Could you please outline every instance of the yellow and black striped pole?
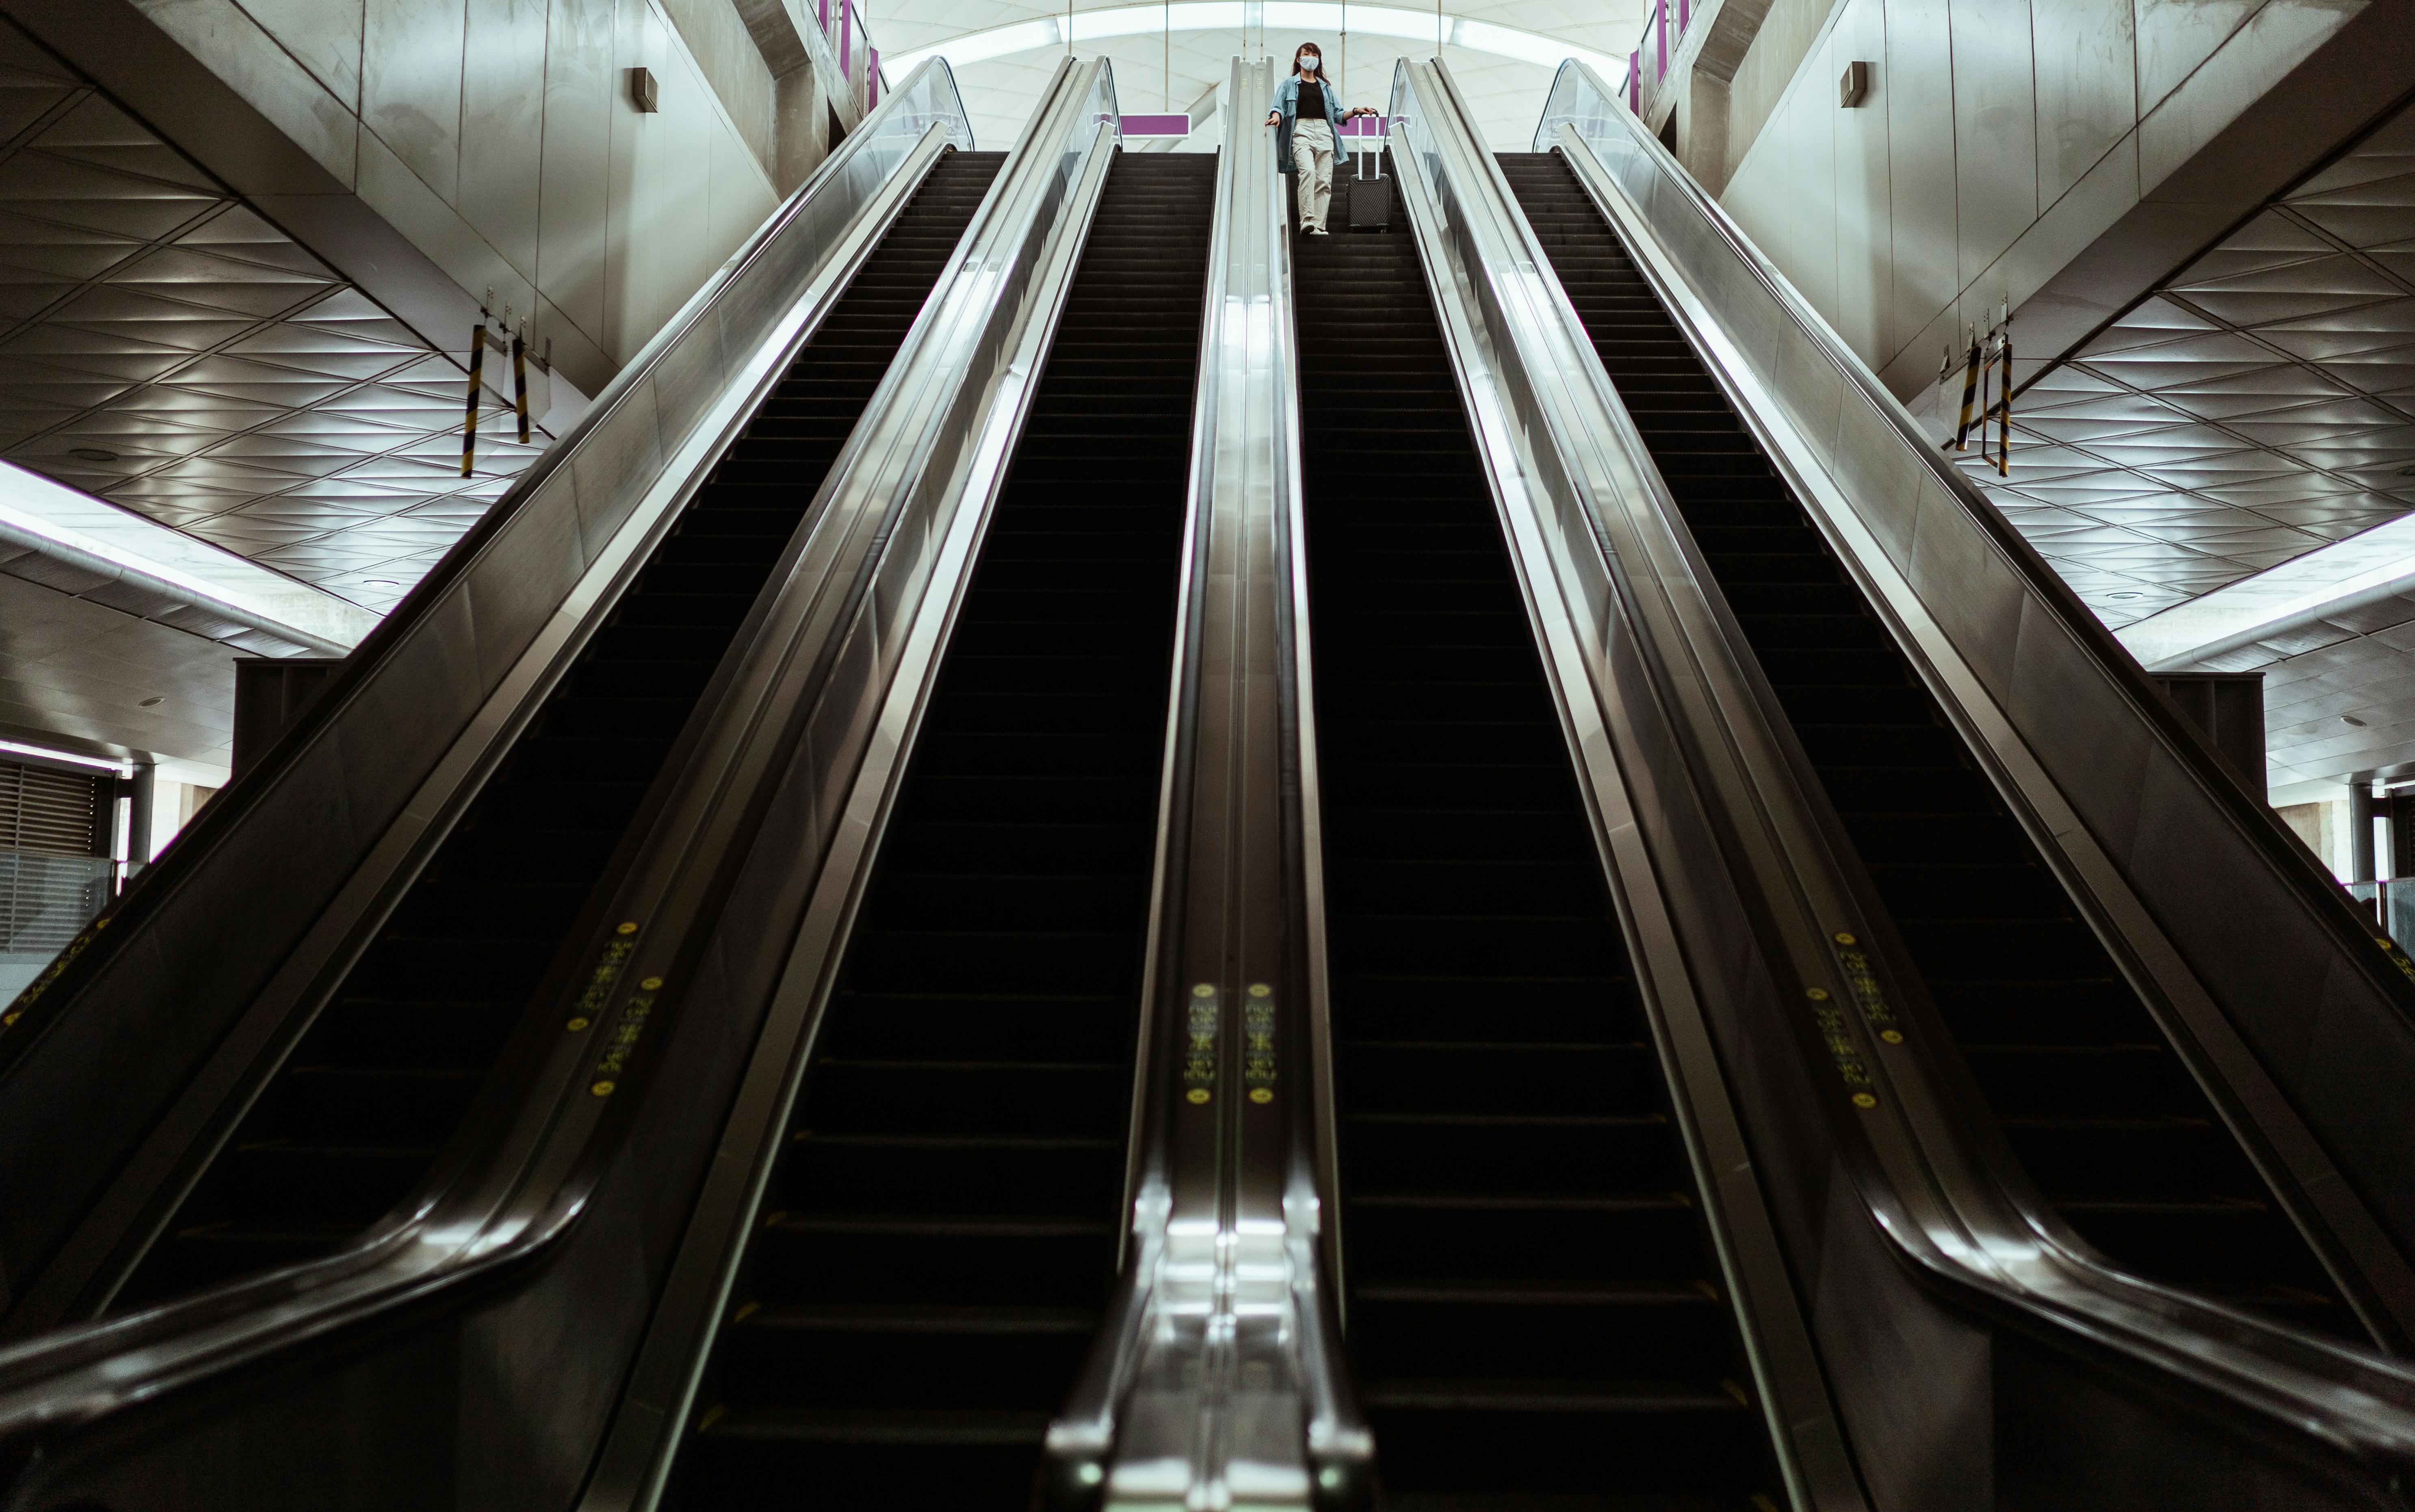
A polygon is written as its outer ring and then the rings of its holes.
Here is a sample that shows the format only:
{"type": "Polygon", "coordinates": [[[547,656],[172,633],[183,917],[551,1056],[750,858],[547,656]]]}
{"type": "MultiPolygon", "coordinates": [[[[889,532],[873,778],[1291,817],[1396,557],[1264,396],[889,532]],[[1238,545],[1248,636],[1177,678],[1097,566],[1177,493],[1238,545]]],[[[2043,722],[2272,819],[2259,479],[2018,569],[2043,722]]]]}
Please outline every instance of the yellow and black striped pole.
{"type": "Polygon", "coordinates": [[[470,358],[460,476],[467,478],[472,475],[487,339],[486,312],[482,309],[480,322],[473,327],[470,358]]]}
{"type": "Polygon", "coordinates": [[[526,328],[524,321],[521,327],[514,333],[511,350],[518,442],[525,444],[530,442],[532,434],[526,374],[527,364],[525,332],[526,328]]]}
{"type": "MultiPolygon", "coordinates": [[[[1998,449],[1994,463],[2000,476],[2009,476],[2009,434],[2013,381],[2013,348],[2008,318],[2002,326],[1999,343],[1999,358],[2002,367],[2000,397],[1998,406],[1998,449]]],[[[1981,440],[1982,456],[1986,451],[1985,428],[1983,425],[1981,440]]]]}
{"type": "Polygon", "coordinates": [[[1971,349],[1963,357],[1963,409],[1960,419],[1954,423],[1954,448],[1958,452],[1968,452],[1965,442],[1971,435],[1971,405],[1978,397],[1978,368],[1980,365],[1978,354],[1978,326],[1971,326],[1971,349]]]}

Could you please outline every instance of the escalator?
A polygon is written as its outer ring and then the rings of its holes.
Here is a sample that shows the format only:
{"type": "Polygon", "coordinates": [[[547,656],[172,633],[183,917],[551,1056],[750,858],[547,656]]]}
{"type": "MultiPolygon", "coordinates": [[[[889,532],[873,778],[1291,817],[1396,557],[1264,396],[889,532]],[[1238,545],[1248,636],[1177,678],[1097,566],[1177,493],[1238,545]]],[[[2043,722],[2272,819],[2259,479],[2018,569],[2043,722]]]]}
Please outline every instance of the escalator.
{"type": "Polygon", "coordinates": [[[1295,245],[1308,564],[1312,612],[1350,1350],[1379,1449],[1385,1505],[1398,1509],[1771,1506],[1778,1474],[1609,898],[1595,840],[1411,235],[1299,237],[1295,245]]]}
{"type": "Polygon", "coordinates": [[[2077,1233],[2122,1268],[2289,1325],[2363,1343],[2363,1331],[2314,1253],[2243,1155],[2207,1098],[1961,743],[1939,705],[1757,445],[1562,157],[1503,154],[1502,167],[1876,888],[2005,1139],[2050,1204],[2077,1233]]]}
{"type": "Polygon", "coordinates": [[[771,1191],[707,1370],[698,1416],[673,1474],[674,1505],[694,1508],[788,1505],[808,1486],[818,1506],[1024,1507],[1043,1436],[1088,1349],[1116,1262],[1202,308],[1216,162],[1211,155],[1117,156],[873,869],[771,1191]]]}
{"type": "Polygon", "coordinates": [[[331,1253],[367,1228],[424,1180],[523,1027],[541,983],[555,972],[594,889],[703,692],[999,169],[1005,155],[948,152],[932,169],[821,326],[592,642],[194,1187],[115,1301],[121,1310],[173,1297],[229,1278],[331,1253]]]}

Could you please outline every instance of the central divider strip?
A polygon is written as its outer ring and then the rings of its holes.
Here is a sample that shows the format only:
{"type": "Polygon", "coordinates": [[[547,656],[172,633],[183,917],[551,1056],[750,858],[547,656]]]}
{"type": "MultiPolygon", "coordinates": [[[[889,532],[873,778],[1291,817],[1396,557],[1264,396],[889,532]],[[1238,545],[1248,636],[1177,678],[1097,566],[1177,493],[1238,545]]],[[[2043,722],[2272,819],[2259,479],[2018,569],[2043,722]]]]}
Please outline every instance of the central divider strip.
{"type": "Polygon", "coordinates": [[[1222,150],[1202,340],[1181,610],[1145,1000],[1148,1037],[1134,1096],[1129,1237],[1115,1301],[1077,1392],[1051,1428],[1043,1501],[1050,1506],[1340,1506],[1367,1500],[1372,1445],[1348,1383],[1329,1269],[1335,1211],[1318,1175],[1329,1168],[1330,1096],[1325,1004],[1304,584],[1299,569],[1299,434],[1287,229],[1271,129],[1253,126],[1274,93],[1272,65],[1236,58],[1222,109],[1236,125],[1222,150]]]}

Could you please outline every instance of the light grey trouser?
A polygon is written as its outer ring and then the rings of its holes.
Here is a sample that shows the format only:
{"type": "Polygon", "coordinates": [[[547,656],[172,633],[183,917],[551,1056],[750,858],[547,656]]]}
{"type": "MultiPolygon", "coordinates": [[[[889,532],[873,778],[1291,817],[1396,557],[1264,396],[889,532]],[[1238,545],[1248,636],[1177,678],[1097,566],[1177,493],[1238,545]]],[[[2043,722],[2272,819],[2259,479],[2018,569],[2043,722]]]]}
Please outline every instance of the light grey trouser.
{"type": "Polygon", "coordinates": [[[1298,181],[1298,202],[1300,228],[1324,228],[1331,190],[1336,144],[1331,126],[1324,120],[1295,121],[1291,141],[1293,160],[1298,181]]]}

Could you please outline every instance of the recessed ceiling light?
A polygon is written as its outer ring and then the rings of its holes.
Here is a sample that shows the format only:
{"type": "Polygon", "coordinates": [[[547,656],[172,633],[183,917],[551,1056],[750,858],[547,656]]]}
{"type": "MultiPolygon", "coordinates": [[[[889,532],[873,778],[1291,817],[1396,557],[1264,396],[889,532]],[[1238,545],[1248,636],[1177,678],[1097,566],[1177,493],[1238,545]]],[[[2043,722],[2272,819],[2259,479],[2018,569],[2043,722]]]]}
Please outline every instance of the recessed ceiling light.
{"type": "Polygon", "coordinates": [[[2106,596],[2111,600],[2134,600],[2145,596],[2141,593],[2134,591],[2112,592],[2106,596]]]}
{"type": "Polygon", "coordinates": [[[368,579],[364,581],[364,586],[380,587],[387,587],[399,586],[396,580],[381,579],[368,579]]]}
{"type": "Polygon", "coordinates": [[[2344,714],[2340,717],[2343,723],[2349,726],[2359,727],[2366,727],[2366,722],[2355,716],[2344,714]]]}
{"type": "Polygon", "coordinates": [[[70,455],[82,459],[97,462],[108,462],[119,459],[119,454],[100,448],[80,447],[70,449],[70,455]]]}
{"type": "Polygon", "coordinates": [[[148,708],[157,706],[163,701],[163,696],[155,696],[140,701],[139,707],[148,708]]]}

